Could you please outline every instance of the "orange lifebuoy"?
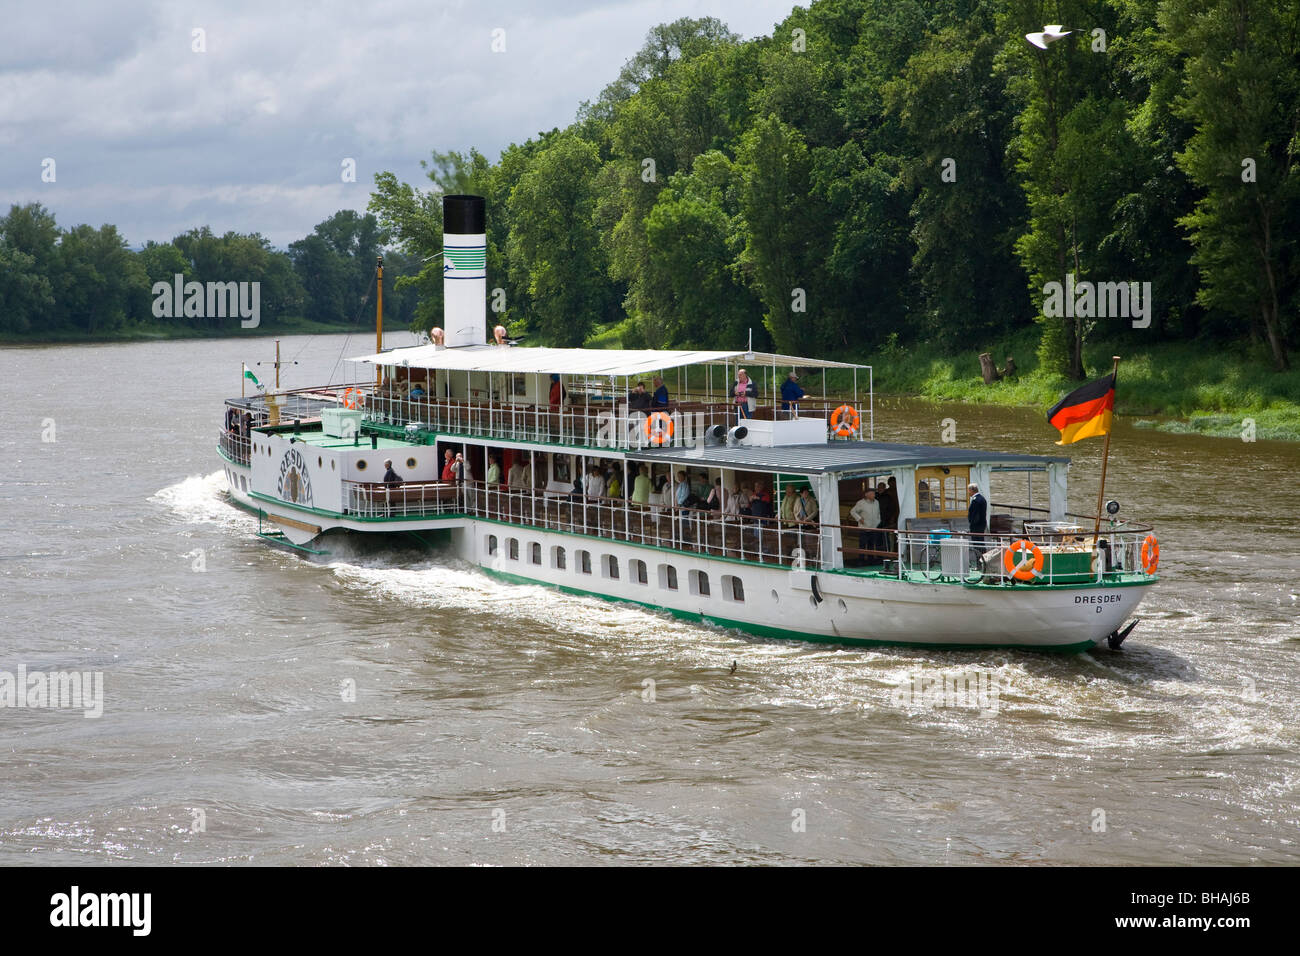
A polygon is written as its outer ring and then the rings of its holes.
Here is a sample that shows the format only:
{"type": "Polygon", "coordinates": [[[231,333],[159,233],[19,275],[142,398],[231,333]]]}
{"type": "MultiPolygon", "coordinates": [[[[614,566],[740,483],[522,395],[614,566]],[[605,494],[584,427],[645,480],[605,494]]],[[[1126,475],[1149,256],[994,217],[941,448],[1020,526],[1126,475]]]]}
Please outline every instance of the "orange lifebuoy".
{"type": "Polygon", "coordinates": [[[645,436],[650,443],[657,446],[662,446],[673,438],[675,431],[675,423],[669,414],[661,411],[657,411],[650,414],[646,419],[643,427],[645,436]]]}
{"type": "Polygon", "coordinates": [[[356,409],[364,404],[364,396],[361,390],[357,388],[349,388],[343,392],[342,401],[343,406],[348,409],[356,409]]]}
{"type": "Polygon", "coordinates": [[[1141,558],[1143,567],[1146,573],[1154,575],[1158,567],[1159,559],[1159,547],[1157,537],[1153,534],[1148,534],[1141,547],[1141,558]]]}
{"type": "Polygon", "coordinates": [[[830,421],[830,426],[834,434],[838,437],[848,437],[858,432],[861,422],[860,415],[857,410],[847,403],[838,407],[832,414],[830,421]]]}
{"type": "Polygon", "coordinates": [[[1003,561],[1005,571],[1017,580],[1032,581],[1035,577],[1040,577],[1044,562],[1043,554],[1037,545],[1027,539],[1022,539],[1012,543],[1005,551],[1003,561]],[[1029,552],[1032,558],[1032,564],[1026,560],[1016,560],[1015,554],[1029,552]]]}

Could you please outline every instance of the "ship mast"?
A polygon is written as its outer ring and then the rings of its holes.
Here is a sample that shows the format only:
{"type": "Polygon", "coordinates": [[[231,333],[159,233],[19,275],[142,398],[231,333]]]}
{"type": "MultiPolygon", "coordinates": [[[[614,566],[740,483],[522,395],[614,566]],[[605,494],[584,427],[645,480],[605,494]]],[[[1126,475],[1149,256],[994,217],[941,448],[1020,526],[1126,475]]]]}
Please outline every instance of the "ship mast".
{"type": "MultiPolygon", "coordinates": [[[[382,255],[377,257],[377,270],[376,274],[377,290],[376,335],[376,353],[382,352],[382,332],[383,328],[382,309],[383,261],[382,255]]],[[[376,386],[377,390],[382,384],[382,364],[376,368],[376,386]]]]}

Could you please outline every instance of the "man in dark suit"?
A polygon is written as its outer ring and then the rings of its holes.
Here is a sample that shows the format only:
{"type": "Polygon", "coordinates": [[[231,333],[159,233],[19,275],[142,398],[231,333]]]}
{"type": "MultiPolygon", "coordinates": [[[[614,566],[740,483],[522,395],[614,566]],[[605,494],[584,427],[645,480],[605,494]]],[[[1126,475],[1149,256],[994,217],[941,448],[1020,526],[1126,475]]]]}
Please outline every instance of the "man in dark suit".
{"type": "Polygon", "coordinates": [[[976,484],[972,483],[967,486],[970,499],[968,515],[969,530],[974,541],[982,542],[988,529],[987,508],[987,502],[976,484]]]}

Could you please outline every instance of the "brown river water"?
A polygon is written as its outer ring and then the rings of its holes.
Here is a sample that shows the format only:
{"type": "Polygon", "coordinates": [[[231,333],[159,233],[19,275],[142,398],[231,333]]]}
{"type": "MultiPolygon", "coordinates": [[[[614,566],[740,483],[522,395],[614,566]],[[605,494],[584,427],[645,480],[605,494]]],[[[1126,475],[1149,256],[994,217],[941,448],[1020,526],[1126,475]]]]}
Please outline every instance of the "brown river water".
{"type": "MultiPolygon", "coordinates": [[[[253,537],[257,521],[226,503],[214,444],[224,396],[238,393],[240,363],[270,359],[270,339],[244,339],[0,350],[12,400],[0,446],[0,673],[75,671],[102,673],[102,717],[67,708],[0,707],[0,863],[408,864],[749,863],[989,864],[1276,864],[1300,861],[1300,714],[1296,680],[1300,643],[1300,447],[1115,427],[1107,488],[1129,514],[1157,525],[1162,575],[1123,651],[1069,655],[844,648],[758,640],[640,609],[494,581],[451,557],[351,539],[317,562],[267,547],[253,537]],[[996,707],[934,706],[898,691],[954,672],[984,674],[1001,688],[996,707]]],[[[1041,410],[954,406],[878,397],[876,438],[938,444],[942,418],[955,419],[959,445],[1058,454],[1041,410]]],[[[285,339],[286,387],[329,381],[339,357],[371,351],[365,335],[285,339]]],[[[1072,445],[1071,511],[1094,508],[1102,441],[1072,445]]]]}

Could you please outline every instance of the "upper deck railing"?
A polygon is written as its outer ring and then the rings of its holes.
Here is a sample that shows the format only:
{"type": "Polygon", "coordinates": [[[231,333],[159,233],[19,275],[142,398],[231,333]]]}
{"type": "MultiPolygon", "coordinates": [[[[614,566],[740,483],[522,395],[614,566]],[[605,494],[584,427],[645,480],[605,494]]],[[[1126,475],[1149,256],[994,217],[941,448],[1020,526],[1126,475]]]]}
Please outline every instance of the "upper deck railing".
{"type": "MultiPolygon", "coordinates": [[[[700,442],[708,429],[748,423],[751,428],[773,427],[759,423],[786,422],[796,419],[827,422],[836,408],[847,403],[841,400],[801,400],[795,410],[760,405],[742,421],[733,402],[673,401],[667,406],[642,411],[630,410],[622,400],[544,405],[534,403],[415,398],[380,391],[361,397],[358,403],[368,421],[394,425],[418,423],[430,430],[495,439],[617,449],[638,449],[650,447],[691,447],[700,442]],[[654,413],[665,413],[670,421],[650,420],[654,413]]],[[[865,438],[868,421],[862,417],[856,437],[865,438]]]]}

